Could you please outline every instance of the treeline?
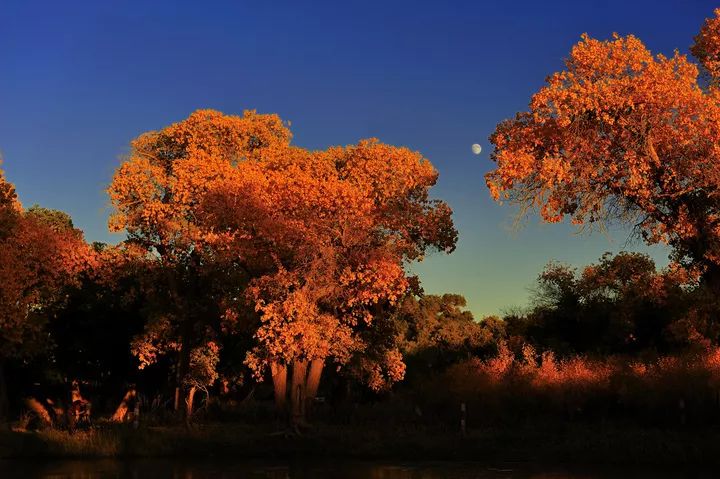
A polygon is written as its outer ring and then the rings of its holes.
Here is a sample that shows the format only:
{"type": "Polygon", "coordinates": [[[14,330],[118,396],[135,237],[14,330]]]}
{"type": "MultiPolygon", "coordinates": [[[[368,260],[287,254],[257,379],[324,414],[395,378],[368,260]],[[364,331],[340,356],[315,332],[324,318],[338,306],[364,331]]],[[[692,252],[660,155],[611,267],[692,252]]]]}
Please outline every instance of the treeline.
{"type": "MultiPolygon", "coordinates": [[[[0,355],[13,375],[9,397],[22,399],[33,385],[74,384],[73,390],[63,395],[62,407],[55,398],[50,409],[62,409],[73,421],[89,417],[90,402],[82,396],[83,383],[105,391],[101,401],[91,401],[96,410],[113,411],[101,402],[126,400],[112,416],[118,421],[127,418],[139,394],[170,400],[169,408],[188,419],[193,416],[198,392],[204,400],[219,393],[239,397],[256,382],[272,381],[277,408],[297,426],[304,422],[306,406],[315,398],[326,365],[375,391],[385,390],[404,377],[405,365],[388,320],[402,298],[419,288],[418,280],[407,273],[406,265],[432,251],[453,251],[457,235],[448,205],[428,196],[438,174],[421,154],[368,139],[352,146],[311,152],[291,145],[289,128],[276,116],[249,112],[237,117],[203,109],[162,130],[145,133],[132,142],[130,156],[118,167],[108,191],[114,209],[109,229],[126,233],[127,239],[117,245],[86,244],[66,214],[36,207],[24,210],[17,201],[12,185],[2,179],[4,221],[2,225],[2,322],[0,355]]],[[[28,406],[42,417],[49,403],[32,399],[28,406]]]]}
{"type": "Polygon", "coordinates": [[[699,407],[709,409],[703,420],[713,417],[719,405],[720,360],[717,298],[708,285],[678,268],[659,270],[647,255],[636,253],[609,254],[581,269],[550,262],[536,280],[529,307],[497,317],[474,318],[461,295],[425,295],[410,276],[395,300],[370,301],[363,321],[348,325],[347,338],[311,327],[326,312],[317,305],[307,313],[281,295],[282,317],[265,317],[277,313],[253,297],[263,276],[252,278],[228,248],[220,255],[208,247],[191,270],[187,263],[169,264],[157,251],[144,249],[135,236],[115,246],[86,243],[67,214],[34,206],[24,211],[5,181],[6,201],[2,244],[5,304],[2,348],[13,420],[26,427],[49,426],[73,427],[101,419],[123,422],[134,419],[136,405],[156,421],[192,420],[197,407],[214,419],[237,417],[248,403],[275,402],[279,415],[302,426],[307,407],[327,411],[327,405],[383,401],[398,418],[453,424],[457,419],[459,404],[466,403],[471,425],[507,423],[523,417],[598,418],[614,417],[679,422],[679,405],[697,415],[699,407]],[[307,357],[301,348],[321,343],[320,333],[332,340],[358,341],[352,348],[341,344],[326,345],[329,352],[345,346],[346,356],[307,357]],[[269,341],[278,357],[263,370],[256,363],[261,343],[269,341]],[[293,334],[281,336],[264,329],[274,319],[293,334]],[[183,351],[182,340],[191,342],[186,372],[179,374],[183,351]],[[305,396],[293,400],[289,388],[305,381],[305,396]],[[297,379],[295,361],[302,361],[303,378],[297,379]],[[326,362],[333,367],[313,372],[313,367],[326,362]],[[278,359],[285,354],[298,354],[293,360],[278,359]],[[327,404],[317,405],[317,395],[327,404]],[[399,413],[395,403],[405,404],[399,413]]]}
{"type": "Polygon", "coordinates": [[[464,298],[455,295],[408,297],[401,304],[394,319],[408,367],[405,381],[395,388],[404,403],[418,405],[425,422],[458,427],[460,403],[466,405],[468,425],[481,426],[541,424],[545,421],[608,421],[647,426],[706,426],[720,421],[720,358],[717,297],[709,285],[689,278],[685,271],[672,268],[658,270],[651,258],[644,254],[623,252],[616,255],[604,254],[597,262],[580,269],[550,262],[537,278],[529,306],[506,313],[502,318],[491,316],[476,322],[464,308],[464,298]]]}
{"type": "MultiPolygon", "coordinates": [[[[460,294],[428,295],[410,291],[372,318],[378,328],[366,337],[374,340],[340,367],[327,368],[312,397],[304,397],[305,406],[328,412],[334,421],[333,404],[344,412],[349,403],[388,403],[379,415],[393,414],[395,420],[447,425],[457,423],[459,404],[467,404],[469,424],[505,424],[542,418],[583,419],[613,418],[651,423],[712,420],[720,409],[720,355],[715,297],[705,284],[690,280],[684,272],[672,269],[659,270],[647,255],[636,253],[607,254],[581,270],[551,262],[538,277],[529,308],[476,321],[460,294]],[[380,352],[396,351],[400,371],[392,384],[383,376],[380,352]],[[326,405],[315,404],[318,393],[326,405]]],[[[217,330],[210,345],[191,350],[190,365],[180,389],[185,396],[175,413],[175,395],[180,345],[157,346],[163,336],[149,336],[166,307],[154,263],[127,253],[128,246],[85,245],[65,214],[35,207],[22,214],[51,234],[69,232],[88,267],[65,275],[54,296],[41,306],[32,322],[34,342],[19,343],[17,355],[6,359],[15,420],[24,410],[23,426],[73,426],[85,419],[73,407],[72,400],[92,403],[91,418],[124,422],[133,418],[135,403],[155,421],[176,422],[180,413],[189,421],[198,405],[207,419],[238,418],[249,404],[277,402],[280,416],[292,420],[289,392],[279,402],[271,368],[260,378],[248,360],[257,348],[257,328],[263,320],[251,303],[238,302],[238,323],[246,329],[217,330]]],[[[214,313],[218,326],[223,314],[218,306],[214,313]]]]}

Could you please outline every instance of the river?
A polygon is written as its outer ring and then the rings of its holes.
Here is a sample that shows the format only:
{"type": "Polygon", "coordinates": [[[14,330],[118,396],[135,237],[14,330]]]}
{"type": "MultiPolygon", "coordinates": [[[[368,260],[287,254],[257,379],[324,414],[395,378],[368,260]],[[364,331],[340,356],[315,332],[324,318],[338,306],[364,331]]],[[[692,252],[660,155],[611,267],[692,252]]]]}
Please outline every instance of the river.
{"type": "Polygon", "coordinates": [[[258,463],[245,461],[211,460],[187,460],[154,459],[129,461],[115,460],[85,460],[48,462],[42,461],[0,461],[0,479],[114,479],[118,478],[143,479],[299,479],[513,479],[618,479],[682,478],[695,479],[717,476],[710,473],[705,474],[697,471],[658,469],[638,469],[594,467],[557,467],[507,464],[493,465],[474,463],[381,463],[375,462],[345,463],[320,462],[281,464],[258,463]]]}

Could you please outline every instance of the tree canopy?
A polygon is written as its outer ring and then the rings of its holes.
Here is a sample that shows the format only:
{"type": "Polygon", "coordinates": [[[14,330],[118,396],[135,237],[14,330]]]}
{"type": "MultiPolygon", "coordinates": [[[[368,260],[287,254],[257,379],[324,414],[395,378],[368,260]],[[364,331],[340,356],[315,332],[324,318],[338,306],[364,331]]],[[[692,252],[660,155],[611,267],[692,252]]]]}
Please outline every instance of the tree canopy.
{"type": "Polygon", "coordinates": [[[716,88],[720,17],[719,11],[704,25],[692,50],[700,62],[699,66],[677,51],[673,56],[653,55],[638,38],[631,35],[601,42],[586,35],[573,47],[562,71],[550,75],[545,86],[532,96],[529,110],[499,124],[491,139],[494,146],[492,157],[498,167],[485,176],[494,199],[511,201],[527,209],[538,209],[544,220],[555,223],[569,217],[575,224],[591,226],[613,221],[628,223],[649,243],[665,242],[672,246],[676,260],[705,272],[706,278],[717,283],[720,260],[720,150],[716,141],[720,133],[720,91],[716,88]],[[699,76],[703,66],[711,80],[706,84],[699,76]]]}
{"type": "MultiPolygon", "coordinates": [[[[201,109],[186,119],[161,130],[143,134],[133,141],[131,155],[119,168],[108,191],[116,208],[110,226],[128,231],[128,242],[140,246],[165,274],[166,281],[153,281],[152,288],[167,288],[171,299],[148,326],[133,348],[144,362],[153,361],[164,351],[180,351],[178,382],[186,381],[191,359],[202,351],[215,351],[217,338],[223,331],[248,330],[247,306],[257,311],[257,323],[252,331],[257,345],[247,356],[247,364],[261,379],[268,367],[281,368],[315,362],[319,369],[328,358],[341,365],[371,349],[369,331],[417,281],[406,273],[407,261],[420,260],[429,250],[453,251],[457,236],[447,204],[428,196],[438,173],[420,153],[368,139],[352,146],[310,151],[290,145],[290,130],[277,116],[247,112],[241,117],[201,109]]],[[[402,357],[395,345],[375,349],[367,379],[375,389],[402,378],[402,357]]]]}

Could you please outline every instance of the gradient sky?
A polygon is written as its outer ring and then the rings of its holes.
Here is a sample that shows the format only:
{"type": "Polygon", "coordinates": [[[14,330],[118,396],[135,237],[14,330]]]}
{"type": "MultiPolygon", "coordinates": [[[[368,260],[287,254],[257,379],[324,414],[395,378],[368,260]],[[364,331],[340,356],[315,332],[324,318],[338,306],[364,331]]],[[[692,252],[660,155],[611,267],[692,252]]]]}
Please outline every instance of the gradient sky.
{"type": "Polygon", "coordinates": [[[513,209],[491,202],[482,175],[491,168],[488,138],[497,122],[526,108],[531,94],[541,86],[546,76],[562,67],[562,60],[584,31],[597,38],[634,32],[655,52],[687,51],[704,18],[711,15],[715,4],[702,1],[613,1],[393,2],[247,2],[53,1],[45,2],[1,0],[0,7],[0,144],[8,179],[15,183],[23,205],[39,204],[69,212],[88,240],[118,242],[122,237],[107,233],[108,202],[104,190],[133,136],[182,119],[197,108],[214,108],[227,113],[240,113],[245,109],[273,112],[292,122],[295,144],[312,149],[349,144],[367,136],[418,150],[431,160],[441,174],[434,194],[452,205],[460,235],[457,251],[449,256],[436,254],[417,267],[427,292],[457,292],[465,295],[475,316],[500,313],[512,307],[525,305],[535,277],[550,259],[583,266],[605,252],[626,249],[649,251],[661,265],[667,262],[663,248],[648,249],[639,244],[626,245],[627,233],[576,235],[568,225],[541,225],[535,216],[519,231],[512,231],[513,209]],[[485,148],[480,156],[471,155],[470,146],[477,141],[485,148]]]}

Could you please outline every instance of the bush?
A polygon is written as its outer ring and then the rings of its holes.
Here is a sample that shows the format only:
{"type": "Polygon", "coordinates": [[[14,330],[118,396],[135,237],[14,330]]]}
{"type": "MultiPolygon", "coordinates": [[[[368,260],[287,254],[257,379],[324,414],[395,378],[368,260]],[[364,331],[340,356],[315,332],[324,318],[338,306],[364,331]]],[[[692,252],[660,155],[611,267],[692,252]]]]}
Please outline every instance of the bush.
{"type": "Polygon", "coordinates": [[[459,403],[467,403],[468,424],[476,426],[501,425],[543,421],[568,421],[621,420],[641,424],[665,425],[704,424],[720,422],[720,348],[712,348],[683,355],[665,356],[639,361],[620,356],[597,359],[580,356],[558,359],[552,352],[536,353],[532,347],[525,346],[517,357],[502,344],[496,356],[485,360],[474,358],[449,367],[445,372],[431,377],[410,393],[428,417],[453,424],[457,423],[459,403]]]}

